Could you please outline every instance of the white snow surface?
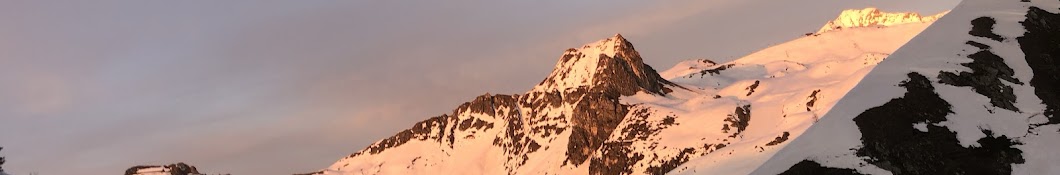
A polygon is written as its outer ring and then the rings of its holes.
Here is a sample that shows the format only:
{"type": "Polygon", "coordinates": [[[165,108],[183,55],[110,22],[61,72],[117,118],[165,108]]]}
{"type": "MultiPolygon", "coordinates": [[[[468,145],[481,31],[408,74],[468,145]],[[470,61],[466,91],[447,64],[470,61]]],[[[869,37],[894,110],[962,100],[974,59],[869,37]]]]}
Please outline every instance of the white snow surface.
{"type": "MultiPolygon", "coordinates": [[[[730,140],[730,144],[719,152],[692,159],[670,173],[675,174],[748,174],[767,160],[780,148],[786,146],[788,142],[770,146],[765,145],[787,132],[789,141],[798,137],[834,106],[839,98],[843,96],[883,59],[932,23],[911,23],[889,27],[873,28],[854,28],[807,36],[756,52],[731,62],[709,66],[695,60],[680,63],[675,67],[662,73],[663,77],[676,83],[695,88],[702,96],[721,95],[720,99],[702,100],[709,104],[727,103],[751,105],[751,119],[746,131],[738,138],[714,137],[730,140]],[[701,70],[716,69],[720,67],[729,67],[716,74],[700,74],[701,70]],[[759,85],[750,96],[748,87],[757,81],[759,85]]],[[[718,114],[714,110],[724,109],[730,110],[736,105],[703,105],[704,102],[687,102],[680,105],[674,105],[667,107],[695,115],[684,115],[678,118],[691,121],[712,120],[725,116],[701,114],[718,114]]],[[[701,133],[716,130],[702,125],[692,125],[687,130],[701,133]],[[698,128],[705,131],[693,131],[698,128]]],[[[706,124],[716,126],[720,124],[706,124]]]]}
{"type": "MultiPolygon", "coordinates": [[[[967,147],[978,147],[976,140],[986,137],[982,129],[992,130],[994,137],[1006,136],[1021,141],[1022,145],[1014,146],[1021,150],[1026,163],[1013,165],[1013,174],[1060,174],[1060,152],[1054,150],[1060,143],[1060,135],[1056,132],[1060,126],[1052,125],[1038,127],[1033,131],[1028,130],[1030,125],[1043,122],[1034,120],[1044,108],[1030,85],[1005,83],[1013,88],[1017,99],[1015,106],[1021,111],[1040,111],[1024,113],[1010,111],[991,106],[988,98],[973,91],[968,87],[959,87],[939,83],[938,72],[969,71],[971,70],[958,64],[972,61],[966,57],[979,49],[964,43],[968,41],[974,41],[988,45],[994,53],[1003,58],[1005,63],[1016,71],[1014,77],[1025,82],[1031,79],[1032,73],[1015,38],[1022,36],[1025,30],[1019,22],[1024,20],[1029,6],[1037,6],[1056,14],[1060,2],[1039,0],[1028,2],[981,0],[965,0],[954,9],[894,53],[868,74],[852,89],[819,121],[750,174],[779,174],[802,160],[811,160],[828,167],[852,169],[864,174],[892,174],[887,171],[865,162],[865,158],[856,156],[853,150],[861,147],[861,135],[853,118],[870,108],[879,106],[894,98],[901,97],[907,91],[897,83],[908,79],[906,73],[915,72],[928,77],[940,97],[951,103],[954,112],[946,117],[947,121],[938,124],[956,133],[961,145],[967,147]],[[997,20],[993,32],[1007,39],[1003,42],[969,35],[968,31],[972,28],[971,20],[988,15],[997,20]]],[[[926,130],[927,124],[920,123],[910,127],[926,130]]]]}
{"type": "MultiPolygon", "coordinates": [[[[685,61],[658,74],[678,86],[667,86],[674,91],[662,96],[643,92],[621,98],[621,103],[631,106],[628,113],[604,144],[622,144],[627,157],[644,156],[641,160],[630,162],[630,174],[648,174],[666,165],[672,165],[672,174],[749,174],[802,134],[832,109],[837,102],[881,61],[930,25],[931,21],[909,23],[850,28],[806,36],[753,53],[731,62],[721,63],[701,59],[685,61]],[[749,111],[749,118],[741,118],[742,113],[741,109],[749,111]]],[[[494,105],[492,110],[484,113],[460,107],[455,115],[439,117],[450,125],[425,122],[413,127],[430,128],[429,133],[412,134],[406,143],[395,145],[384,140],[372,145],[389,148],[376,153],[366,149],[338,161],[319,173],[324,174],[589,174],[590,161],[571,163],[566,161],[574,102],[542,106],[535,103],[548,97],[546,93],[557,92],[566,96],[576,88],[591,86],[600,56],[615,57],[617,45],[624,44],[620,35],[566,51],[553,72],[544,82],[525,94],[514,96],[526,99],[515,105],[494,105]],[[456,125],[461,121],[481,121],[489,127],[465,127],[456,125]],[[541,148],[533,149],[529,143],[539,144],[541,148]]],[[[590,159],[603,159],[605,151],[596,150],[590,159]]],[[[864,106],[883,103],[871,101],[864,106]]],[[[895,89],[890,84],[880,88],[895,89]]]]}

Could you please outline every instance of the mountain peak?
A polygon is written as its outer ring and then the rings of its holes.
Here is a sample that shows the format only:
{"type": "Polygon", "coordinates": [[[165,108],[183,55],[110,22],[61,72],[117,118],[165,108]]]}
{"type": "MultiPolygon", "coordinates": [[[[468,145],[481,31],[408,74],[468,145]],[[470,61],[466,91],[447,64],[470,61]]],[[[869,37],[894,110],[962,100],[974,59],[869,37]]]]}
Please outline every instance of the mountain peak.
{"type": "MultiPolygon", "coordinates": [[[[636,52],[633,48],[631,43],[625,38],[620,34],[616,33],[614,36],[591,43],[586,44],[575,50],[582,51],[587,51],[594,52],[607,55],[613,57],[618,53],[631,51],[636,52]]],[[[567,50],[570,52],[570,49],[567,50]]]]}
{"type": "Polygon", "coordinates": [[[642,58],[629,41],[619,33],[609,38],[604,39],[575,48],[567,49],[556,65],[552,73],[533,89],[537,91],[559,91],[563,92],[572,91],[579,88],[604,88],[600,90],[614,90],[623,95],[631,95],[641,90],[657,94],[664,94],[662,84],[670,84],[662,78],[651,67],[643,63],[642,58]]]}
{"type": "Polygon", "coordinates": [[[838,29],[847,28],[881,26],[890,26],[911,23],[933,22],[948,12],[949,11],[930,16],[922,16],[921,14],[913,12],[885,12],[873,7],[868,7],[863,9],[850,9],[842,11],[836,19],[825,24],[817,33],[822,33],[838,29]]]}

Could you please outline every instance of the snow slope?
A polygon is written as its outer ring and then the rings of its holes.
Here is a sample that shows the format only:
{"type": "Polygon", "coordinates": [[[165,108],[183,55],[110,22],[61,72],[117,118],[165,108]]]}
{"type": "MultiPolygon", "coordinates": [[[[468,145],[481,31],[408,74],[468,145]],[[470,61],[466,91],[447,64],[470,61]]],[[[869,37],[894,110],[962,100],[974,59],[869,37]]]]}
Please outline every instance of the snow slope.
{"type": "Polygon", "coordinates": [[[814,174],[824,172],[840,174],[1060,174],[1060,151],[1054,150],[1060,143],[1060,118],[1057,113],[1060,106],[1060,41],[1060,1],[1027,1],[965,0],[952,11],[881,63],[835,105],[827,115],[751,174],[814,174]]]}
{"type": "MultiPolygon", "coordinates": [[[[751,109],[746,128],[739,137],[731,138],[719,137],[726,146],[721,152],[692,159],[673,172],[681,174],[747,174],[769,158],[777,149],[785,146],[788,140],[799,137],[803,131],[831,109],[838,99],[861,80],[874,66],[930,24],[926,23],[912,23],[882,28],[873,27],[855,28],[808,36],[762,50],[728,63],[712,64],[707,61],[686,61],[660,74],[676,83],[697,88],[703,96],[714,97],[699,102],[693,101],[667,107],[671,110],[682,111],[691,115],[683,115],[680,119],[691,121],[716,120],[725,118],[725,115],[711,110],[734,108],[743,104],[751,109]]],[[[685,130],[702,133],[716,129],[706,129],[702,126],[693,125],[685,130]]],[[[707,124],[716,126],[721,124],[707,124]]]]}

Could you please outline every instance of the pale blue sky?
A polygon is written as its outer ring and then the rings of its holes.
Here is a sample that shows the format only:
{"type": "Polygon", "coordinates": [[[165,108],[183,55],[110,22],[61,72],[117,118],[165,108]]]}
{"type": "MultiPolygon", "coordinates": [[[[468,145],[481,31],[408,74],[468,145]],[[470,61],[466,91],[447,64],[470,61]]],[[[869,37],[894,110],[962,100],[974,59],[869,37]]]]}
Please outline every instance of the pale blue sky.
{"type": "Polygon", "coordinates": [[[563,50],[620,33],[633,42],[649,64],[661,71],[684,59],[703,58],[726,61],[816,30],[844,9],[874,6],[891,11],[913,11],[933,14],[953,7],[958,0],[821,0],[787,1],[746,0],[668,1],[606,0],[572,1],[424,1],[328,0],[306,1],[275,0],[187,1],[77,1],[0,1],[0,145],[8,161],[4,168],[14,174],[37,172],[42,175],[88,174],[117,174],[134,165],[187,162],[209,173],[258,174],[289,174],[319,170],[342,157],[411,126],[414,122],[451,111],[454,107],[483,93],[523,93],[548,74],[563,50]]]}

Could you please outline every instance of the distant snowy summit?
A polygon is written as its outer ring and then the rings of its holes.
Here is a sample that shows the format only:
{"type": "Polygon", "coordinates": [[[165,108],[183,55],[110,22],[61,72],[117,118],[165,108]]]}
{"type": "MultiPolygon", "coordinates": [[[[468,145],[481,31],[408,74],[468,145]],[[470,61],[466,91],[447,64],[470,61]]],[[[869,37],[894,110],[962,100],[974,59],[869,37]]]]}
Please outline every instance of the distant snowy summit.
{"type": "Polygon", "coordinates": [[[829,22],[816,32],[818,34],[834,30],[845,28],[847,28],[881,26],[889,26],[913,23],[922,23],[935,21],[949,12],[949,11],[930,16],[923,16],[918,13],[912,12],[883,12],[876,8],[871,7],[863,9],[854,9],[844,10],[836,19],[829,22]]]}
{"type": "Polygon", "coordinates": [[[142,165],[134,166],[126,170],[125,175],[208,175],[200,173],[196,167],[181,162],[181,163],[172,164],[164,165],[142,165]]]}

